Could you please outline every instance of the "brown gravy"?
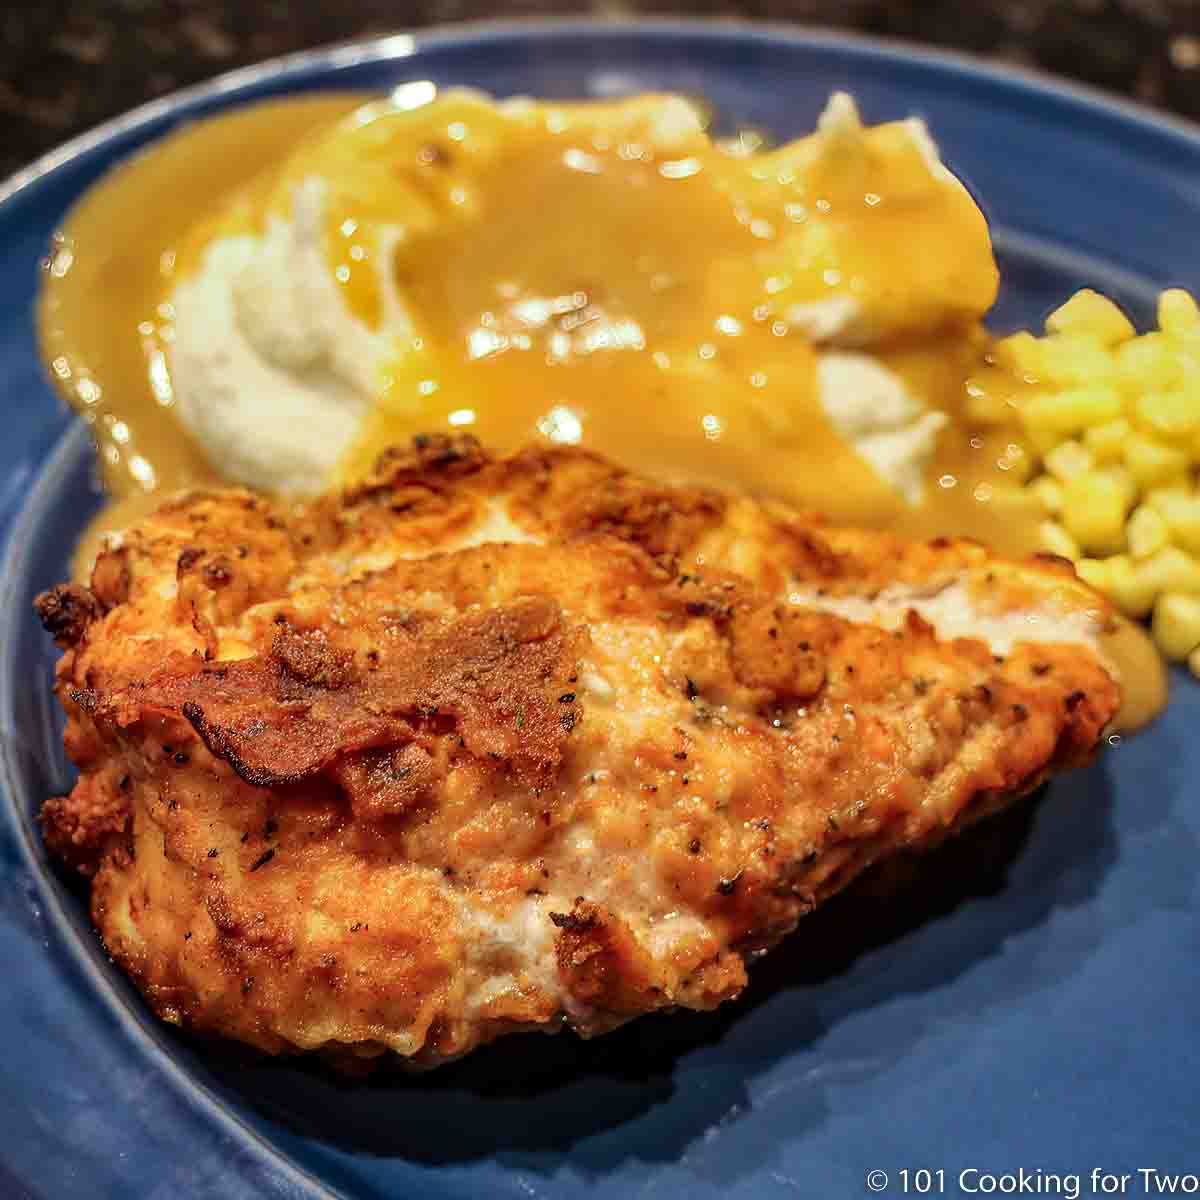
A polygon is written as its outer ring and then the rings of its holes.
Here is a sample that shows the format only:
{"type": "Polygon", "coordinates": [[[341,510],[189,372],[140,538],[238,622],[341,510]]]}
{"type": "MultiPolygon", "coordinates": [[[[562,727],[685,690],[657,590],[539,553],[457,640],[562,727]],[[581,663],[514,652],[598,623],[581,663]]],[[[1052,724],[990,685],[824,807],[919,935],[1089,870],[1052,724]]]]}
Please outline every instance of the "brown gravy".
{"type": "MultiPolygon", "coordinates": [[[[531,126],[514,150],[470,177],[478,203],[472,218],[434,227],[399,254],[395,266],[419,321],[423,354],[398,357],[387,389],[341,475],[360,473],[385,445],[428,429],[466,427],[502,450],[536,437],[582,442],[648,474],[738,488],[823,512],[833,520],[889,527],[914,538],[953,534],[973,536],[1012,556],[1037,548],[1038,506],[1010,484],[1010,435],[971,427],[964,414],[968,386],[1006,386],[987,364],[987,337],[972,321],[952,323],[929,334],[902,331],[874,355],[951,419],[929,470],[924,503],[909,508],[833,433],[816,396],[813,351],[802,339],[778,336],[777,306],[763,305],[763,248],[738,204],[776,219],[782,196],[768,178],[745,183],[745,167],[710,146],[692,150],[687,171],[592,142],[586,171],[564,167],[562,136],[531,126]],[[532,340],[511,339],[522,301],[569,298],[532,340]],[[472,354],[470,336],[481,329],[506,341],[503,353],[472,354]],[[579,342],[600,331],[609,341],[594,352],[579,353],[579,342]],[[719,261],[750,266],[718,271],[719,261]]],[[[197,239],[231,195],[241,198],[219,221],[255,229],[266,197],[298,144],[320,138],[364,102],[358,94],[326,94],[264,103],[186,127],[119,168],[87,193],[67,219],[50,253],[37,318],[44,358],[60,391],[91,424],[111,502],[80,541],[75,567],[84,574],[103,537],[154,508],[164,493],[219,480],[175,418],[168,355],[173,329],[171,290],[181,273],[195,268],[197,239]]],[[[883,184],[814,168],[791,199],[848,212],[850,234],[835,242],[839,266],[870,280],[906,271],[912,262],[898,250],[913,222],[958,230],[969,244],[978,234],[962,198],[951,194],[905,209],[917,168],[911,158],[882,146],[883,184]]],[[[1166,676],[1156,651],[1140,628],[1124,623],[1107,645],[1126,682],[1125,730],[1147,723],[1166,701],[1166,676]]],[[[368,323],[378,319],[378,303],[345,261],[350,306],[368,323]]],[[[970,246],[949,236],[943,248],[948,262],[924,264],[944,286],[956,255],[971,260],[970,246]]],[[[962,289],[983,297],[993,285],[990,257],[962,289]]],[[[792,280],[793,300],[821,299],[819,280],[792,280]]],[[[428,158],[439,143],[424,140],[414,150],[428,158]]]]}

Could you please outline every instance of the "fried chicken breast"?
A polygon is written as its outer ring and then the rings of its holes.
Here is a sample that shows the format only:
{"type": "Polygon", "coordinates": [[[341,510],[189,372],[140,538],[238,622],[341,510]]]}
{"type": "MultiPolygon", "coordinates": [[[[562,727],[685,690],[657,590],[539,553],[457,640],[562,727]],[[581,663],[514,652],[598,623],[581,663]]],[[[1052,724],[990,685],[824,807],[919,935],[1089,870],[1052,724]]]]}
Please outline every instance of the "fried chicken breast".
{"type": "Polygon", "coordinates": [[[1121,699],[1096,644],[1110,611],[1061,561],[1000,562],[972,542],[905,544],[885,534],[835,529],[767,503],[647,482],[581,450],[539,448],[496,459],[468,438],[429,438],[386,456],[366,484],[297,508],[239,490],[178,497],[100,556],[88,588],[65,584],[38,598],[40,617],[64,649],[56,677],[78,784],[43,808],[47,844],[91,879],[93,919],[109,951],[164,1020],[278,1053],[319,1050],[364,1059],[392,1050],[417,1064],[437,1064],[516,1029],[600,1034],[653,1009],[716,1007],[745,988],[746,965],[794,929],[801,917],[883,855],[930,845],[1060,770],[1088,762],[1121,699]]]}

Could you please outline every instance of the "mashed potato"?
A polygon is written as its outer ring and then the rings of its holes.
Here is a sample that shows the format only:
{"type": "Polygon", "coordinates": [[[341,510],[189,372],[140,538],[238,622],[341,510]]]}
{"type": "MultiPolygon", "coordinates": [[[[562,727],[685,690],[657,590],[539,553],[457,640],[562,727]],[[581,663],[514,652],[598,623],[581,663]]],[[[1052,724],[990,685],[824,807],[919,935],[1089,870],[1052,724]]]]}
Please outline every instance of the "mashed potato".
{"type": "MultiPolygon", "coordinates": [[[[179,415],[202,451],[224,476],[276,493],[320,491],[365,432],[369,415],[397,376],[413,378],[420,398],[447,389],[439,376],[446,345],[463,330],[439,328],[428,310],[443,300],[397,282],[408,245],[429,238],[431,229],[460,229],[487,203],[486,165],[501,156],[508,138],[531,144],[531,126],[580,121],[590,134],[633,137],[635,150],[681,176],[715,154],[697,109],[676,97],[647,98],[584,117],[523,101],[496,105],[472,93],[450,93],[437,102],[447,111],[419,116],[384,111],[301,149],[266,194],[267,216],[255,232],[221,220],[200,234],[209,239],[169,299],[176,314],[168,361],[179,415]],[[444,197],[380,180],[380,155],[428,152],[435,125],[449,134],[445,156],[466,145],[444,197]],[[347,268],[329,249],[351,225],[366,244],[352,295],[344,285],[347,268]]],[[[819,412],[879,479],[908,504],[919,503],[938,432],[947,420],[870,349],[917,319],[938,325],[960,304],[982,313],[995,291],[987,272],[962,295],[952,269],[938,268],[901,293],[876,264],[856,262],[845,220],[820,199],[802,214],[767,191],[804,174],[854,180],[874,201],[871,155],[889,155],[890,183],[899,194],[953,193],[970,223],[974,210],[918,120],[867,131],[848,95],[833,96],[812,139],[740,163],[733,206],[748,231],[742,258],[758,254],[751,279],[726,245],[715,245],[701,273],[688,280],[690,313],[669,295],[677,269],[671,245],[647,251],[660,259],[649,281],[676,310],[671,327],[652,330],[618,264],[591,264],[591,292],[620,291],[609,310],[588,317],[605,350],[622,344],[674,363],[698,351],[708,374],[737,370],[705,356],[709,320],[726,333],[769,303],[772,326],[818,349],[814,364],[801,353],[794,374],[811,370],[819,412]],[[792,229],[765,229],[790,209],[792,229]],[[706,288],[740,303],[715,303],[706,288]]],[[[484,321],[465,336],[471,348],[528,346],[558,313],[559,300],[531,298],[509,305],[511,332],[484,321]]],[[[588,152],[578,138],[551,148],[583,177],[607,169],[600,135],[588,152]]],[[[552,404],[555,380],[544,386],[547,413],[530,421],[536,428],[588,432],[578,408],[552,404]]],[[[475,411],[466,402],[444,414],[419,400],[408,405],[407,432],[475,411]]],[[[478,293],[465,300],[484,314],[504,298],[487,295],[487,280],[469,279],[478,293]]],[[[589,254],[581,247],[561,257],[562,294],[570,296],[570,258],[589,254]]],[[[703,229],[687,231],[691,255],[704,258],[703,229]]],[[[704,417],[720,437],[729,421],[704,417]]],[[[441,270],[437,260],[421,264],[423,277],[441,270]]],[[[992,272],[985,232],[980,247],[992,272]]],[[[505,283],[502,263],[491,283],[505,283]]]]}
{"type": "Polygon", "coordinates": [[[379,386],[380,371],[391,349],[386,330],[369,330],[350,313],[326,264],[320,235],[325,194],[321,180],[313,179],[297,190],[291,220],[272,218],[263,237],[237,236],[216,240],[206,250],[198,273],[181,283],[172,296],[176,332],[169,358],[178,413],[209,460],[230,478],[272,493],[305,493],[319,490],[353,442],[379,386]]]}

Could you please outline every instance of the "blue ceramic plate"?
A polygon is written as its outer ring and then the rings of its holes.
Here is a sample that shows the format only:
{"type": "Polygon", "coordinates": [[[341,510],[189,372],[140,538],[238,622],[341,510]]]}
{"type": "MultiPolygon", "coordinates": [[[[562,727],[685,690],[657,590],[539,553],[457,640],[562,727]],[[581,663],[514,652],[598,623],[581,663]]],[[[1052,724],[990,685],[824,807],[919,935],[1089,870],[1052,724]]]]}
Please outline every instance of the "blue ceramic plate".
{"type": "Polygon", "coordinates": [[[433,1074],[348,1086],[311,1069],[207,1052],[155,1022],[96,945],[79,888],[49,868],[33,819],[40,801],[67,779],[48,685],[53,655],[29,608],[35,591],[64,577],[72,541],[97,504],[85,433],[65,415],[40,370],[30,321],[39,259],[61,214],[104,170],[182,121],[261,96],[333,86],[382,89],[414,79],[565,98],[670,89],[709,96],[726,124],[765,127],[783,139],[808,131],[831,88],[851,88],[872,121],[921,113],[991,216],[1004,272],[997,326],[1036,321],[1081,283],[1106,289],[1145,322],[1159,287],[1200,284],[1200,139],[1194,131],[1090,95],[947,57],[821,34],[675,23],[638,26],[528,25],[401,36],[269,64],[151,106],[60,150],[13,181],[0,198],[0,388],[7,425],[0,443],[0,501],[10,546],[0,582],[0,719],[4,771],[0,837],[0,1196],[291,1196],[679,1197],[864,1196],[870,1180],[897,1197],[927,1182],[916,1169],[944,1170],[944,1193],[1017,1184],[1016,1171],[1052,1190],[1048,1174],[1103,1172],[1132,1175],[1124,1194],[1141,1194],[1139,1168],[1195,1172],[1200,1092],[1200,909],[1196,880],[1200,811],[1200,688],[1177,674],[1170,711],[1152,730],[933,857],[900,896],[860,891],[833,903],[760,968],[746,997],[718,1014],[651,1019],[588,1045],[571,1038],[514,1039],[433,1074]]]}

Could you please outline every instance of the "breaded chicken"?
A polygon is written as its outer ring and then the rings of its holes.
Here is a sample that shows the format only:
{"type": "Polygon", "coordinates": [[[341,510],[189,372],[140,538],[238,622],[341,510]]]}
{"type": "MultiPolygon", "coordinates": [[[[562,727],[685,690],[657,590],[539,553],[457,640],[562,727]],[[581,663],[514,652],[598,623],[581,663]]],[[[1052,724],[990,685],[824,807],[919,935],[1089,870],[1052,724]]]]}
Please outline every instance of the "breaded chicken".
{"type": "Polygon", "coordinates": [[[498,460],[467,438],[430,438],[386,456],[365,486],[297,508],[238,490],[182,496],[133,528],[98,560],[89,589],[67,584],[38,598],[42,620],[64,649],[56,687],[69,716],[65,747],[81,773],[70,796],[48,800],[42,816],[48,845],[91,878],[93,918],[109,950],[164,1020],[280,1053],[317,1050],[366,1060],[390,1049],[418,1064],[439,1064],[511,1030],[604,1032],[653,1009],[712,1009],[746,987],[746,966],[794,929],[802,916],[883,855],[928,846],[1062,769],[1088,762],[1119,704],[1120,688],[1096,646],[1110,610],[1062,561],[999,562],[974,543],[905,544],[885,534],[834,529],[769,504],[644,481],[582,450],[537,448],[498,460]]]}

